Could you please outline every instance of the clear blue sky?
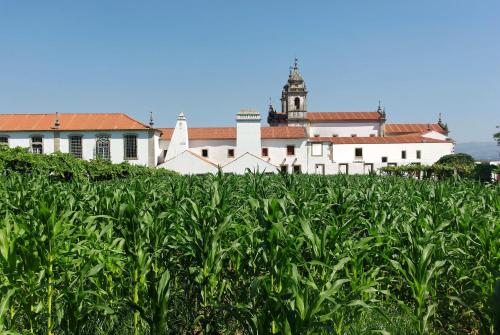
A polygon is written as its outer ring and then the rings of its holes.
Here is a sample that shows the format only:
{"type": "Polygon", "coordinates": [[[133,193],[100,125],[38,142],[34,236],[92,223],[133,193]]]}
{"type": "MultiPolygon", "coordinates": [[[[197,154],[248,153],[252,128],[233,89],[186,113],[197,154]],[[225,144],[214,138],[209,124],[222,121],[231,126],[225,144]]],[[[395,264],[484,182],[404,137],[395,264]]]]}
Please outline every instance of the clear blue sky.
{"type": "Polygon", "coordinates": [[[173,127],[178,112],[185,112],[190,126],[234,125],[234,117],[240,108],[255,108],[265,116],[269,96],[278,105],[279,96],[294,57],[299,57],[299,66],[309,88],[309,111],[374,111],[380,98],[385,106],[390,122],[436,122],[440,111],[457,141],[489,141],[500,119],[500,0],[354,1],[102,1],[14,1],[0,0],[0,113],[105,112],[124,112],[142,121],[147,121],[147,111],[154,111],[157,126],[173,127]]]}

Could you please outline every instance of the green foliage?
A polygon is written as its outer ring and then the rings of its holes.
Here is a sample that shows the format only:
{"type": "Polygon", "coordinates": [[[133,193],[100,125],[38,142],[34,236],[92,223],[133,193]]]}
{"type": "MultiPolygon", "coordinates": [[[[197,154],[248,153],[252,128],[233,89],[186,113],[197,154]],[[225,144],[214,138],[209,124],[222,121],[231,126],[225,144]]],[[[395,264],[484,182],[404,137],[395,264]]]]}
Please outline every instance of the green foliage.
{"type": "Polygon", "coordinates": [[[93,162],[96,182],[82,177],[62,182],[42,173],[0,175],[0,333],[67,334],[364,334],[368,333],[421,334],[491,333],[498,316],[500,253],[500,184],[484,185],[467,179],[425,180],[374,176],[248,175],[184,176],[172,175],[135,175],[133,171],[127,179],[102,177],[111,173],[118,177],[123,171],[107,162],[93,162]]]}
{"type": "Polygon", "coordinates": [[[436,163],[431,166],[415,164],[402,165],[398,166],[390,166],[382,167],[380,171],[388,175],[402,176],[417,177],[425,179],[430,178],[443,179],[455,176],[474,178],[475,176],[473,173],[476,165],[446,164],[442,164],[436,163]]]}
{"type": "Polygon", "coordinates": [[[113,164],[107,160],[98,159],[89,161],[85,161],[77,158],[70,154],[57,152],[49,155],[38,155],[30,153],[26,148],[17,147],[12,149],[5,146],[0,146],[0,174],[10,174],[12,173],[48,175],[52,179],[69,181],[75,179],[88,179],[96,181],[103,180],[108,180],[116,178],[125,178],[133,176],[161,174],[165,175],[172,174],[162,169],[153,169],[141,166],[130,165],[126,162],[118,164],[113,164]]]}
{"type": "Polygon", "coordinates": [[[454,166],[472,166],[476,163],[473,157],[467,154],[463,153],[458,153],[456,154],[452,154],[446,155],[440,158],[437,162],[437,164],[441,165],[454,166]]]}

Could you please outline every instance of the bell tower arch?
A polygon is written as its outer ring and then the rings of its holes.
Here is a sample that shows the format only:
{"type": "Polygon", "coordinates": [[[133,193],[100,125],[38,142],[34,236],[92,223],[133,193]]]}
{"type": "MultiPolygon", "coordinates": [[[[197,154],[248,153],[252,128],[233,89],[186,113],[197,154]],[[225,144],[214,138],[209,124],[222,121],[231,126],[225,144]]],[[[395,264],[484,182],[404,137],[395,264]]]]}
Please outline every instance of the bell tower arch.
{"type": "Polygon", "coordinates": [[[298,67],[298,59],[295,57],[294,66],[290,68],[290,71],[288,79],[283,88],[281,98],[282,113],[287,114],[288,125],[294,126],[292,125],[304,126],[307,120],[307,91],[304,79],[300,73],[298,67]]]}

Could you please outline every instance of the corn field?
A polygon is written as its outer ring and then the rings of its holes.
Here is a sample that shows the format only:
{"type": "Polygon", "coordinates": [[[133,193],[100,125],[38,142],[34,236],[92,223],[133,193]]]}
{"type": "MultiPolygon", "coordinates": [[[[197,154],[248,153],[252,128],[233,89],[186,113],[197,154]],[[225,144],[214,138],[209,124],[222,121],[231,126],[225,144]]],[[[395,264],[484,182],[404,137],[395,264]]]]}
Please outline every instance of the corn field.
{"type": "Polygon", "coordinates": [[[267,175],[262,174],[201,176],[140,176],[122,180],[57,182],[44,177],[13,175],[0,177],[0,333],[13,334],[384,334],[493,334],[500,317],[500,186],[457,179],[442,181],[402,179],[397,177],[351,176],[267,175]]]}

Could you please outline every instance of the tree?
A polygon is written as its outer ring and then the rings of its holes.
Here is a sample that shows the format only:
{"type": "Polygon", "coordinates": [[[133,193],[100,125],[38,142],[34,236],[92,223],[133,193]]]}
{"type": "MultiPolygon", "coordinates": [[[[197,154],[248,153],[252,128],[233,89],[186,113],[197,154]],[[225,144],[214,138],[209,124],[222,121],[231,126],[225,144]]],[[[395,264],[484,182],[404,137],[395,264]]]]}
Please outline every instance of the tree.
{"type": "Polygon", "coordinates": [[[446,155],[440,158],[436,164],[448,165],[453,166],[474,166],[475,162],[474,158],[470,155],[463,153],[459,153],[455,154],[452,154],[446,155]]]}

